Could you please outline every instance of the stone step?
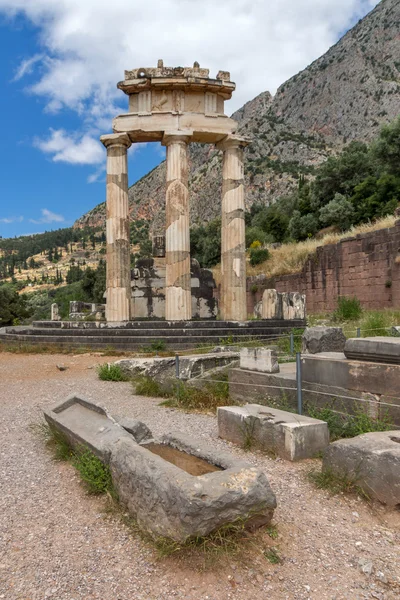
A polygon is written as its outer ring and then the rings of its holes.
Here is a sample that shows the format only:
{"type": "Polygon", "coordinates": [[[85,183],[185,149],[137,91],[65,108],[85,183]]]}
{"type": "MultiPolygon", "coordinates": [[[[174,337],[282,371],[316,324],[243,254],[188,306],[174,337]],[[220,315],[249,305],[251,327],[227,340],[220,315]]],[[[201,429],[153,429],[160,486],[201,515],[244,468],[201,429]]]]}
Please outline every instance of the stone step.
{"type": "Polygon", "coordinates": [[[165,329],[155,329],[131,330],[114,328],[90,329],[71,329],[23,328],[16,330],[16,328],[7,328],[7,333],[18,335],[36,336],[40,335],[65,337],[66,336],[83,337],[87,336],[107,338],[112,337],[128,337],[134,339],[138,336],[143,337],[157,338],[194,337],[202,337],[225,338],[232,336],[235,337],[275,337],[283,334],[288,330],[283,327],[264,327],[264,328],[244,330],[226,328],[214,329],[175,329],[171,330],[165,329]]]}
{"type": "MultiPolygon", "coordinates": [[[[220,341],[220,337],[193,336],[189,337],[158,337],[154,336],[150,338],[147,336],[117,336],[113,337],[89,336],[58,336],[36,335],[12,334],[3,334],[0,338],[1,342],[15,342],[31,344],[48,344],[68,346],[68,345],[75,346],[100,347],[112,346],[116,348],[139,349],[142,347],[147,347],[153,342],[161,340],[165,342],[167,348],[174,349],[201,347],[205,344],[211,346],[219,345],[220,341]]],[[[275,340],[276,336],[267,339],[275,340]]],[[[239,336],[236,340],[241,341],[239,336]]]]}
{"type": "Polygon", "coordinates": [[[190,330],[199,329],[205,329],[209,330],[220,329],[253,329],[281,327],[288,328],[301,327],[305,327],[305,321],[300,319],[286,320],[279,319],[255,320],[242,322],[232,321],[210,320],[174,321],[142,319],[128,322],[116,327],[108,326],[105,322],[85,321],[34,321],[31,327],[42,329],[96,329],[126,329],[131,330],[146,329],[165,329],[169,331],[176,329],[186,329],[190,330]]]}

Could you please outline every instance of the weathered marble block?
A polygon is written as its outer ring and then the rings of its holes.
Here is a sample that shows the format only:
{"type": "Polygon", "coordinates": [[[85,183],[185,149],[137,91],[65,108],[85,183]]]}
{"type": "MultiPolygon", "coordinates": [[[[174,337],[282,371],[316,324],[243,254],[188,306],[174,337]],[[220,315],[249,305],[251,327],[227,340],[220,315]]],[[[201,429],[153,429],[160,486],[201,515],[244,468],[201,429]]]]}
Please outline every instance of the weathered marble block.
{"type": "Polygon", "coordinates": [[[279,366],[277,352],[274,350],[266,348],[241,348],[240,355],[240,368],[255,371],[270,373],[275,373],[279,372],[279,366]]]}
{"type": "Polygon", "coordinates": [[[219,407],[217,416],[218,420],[218,435],[222,438],[244,447],[253,445],[261,450],[275,454],[287,460],[294,461],[307,458],[312,458],[327,447],[329,443],[329,433],[327,423],[323,421],[300,415],[256,404],[248,404],[243,407],[219,407]]]}
{"type": "Polygon", "coordinates": [[[302,337],[302,352],[305,353],[315,354],[323,352],[343,352],[346,342],[346,338],[341,328],[337,327],[331,327],[318,326],[314,327],[310,327],[306,329],[302,337]]]}
{"type": "Polygon", "coordinates": [[[354,438],[338,440],[328,447],[323,458],[323,472],[328,470],[352,480],[363,489],[366,494],[390,506],[400,506],[400,433],[398,429],[394,431],[378,432],[362,434],[354,438]]]}

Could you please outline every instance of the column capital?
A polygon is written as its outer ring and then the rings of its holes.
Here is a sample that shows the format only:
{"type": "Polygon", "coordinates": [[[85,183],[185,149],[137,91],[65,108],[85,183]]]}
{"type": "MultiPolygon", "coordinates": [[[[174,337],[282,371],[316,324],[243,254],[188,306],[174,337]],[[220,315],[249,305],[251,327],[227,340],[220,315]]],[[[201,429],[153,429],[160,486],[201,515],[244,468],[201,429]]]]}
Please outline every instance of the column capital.
{"type": "Polygon", "coordinates": [[[173,131],[165,131],[163,136],[162,143],[163,146],[167,146],[173,143],[179,143],[179,142],[188,144],[190,142],[193,135],[193,130],[175,130],[173,131]]]}
{"type": "Polygon", "coordinates": [[[114,146],[123,146],[127,148],[131,147],[131,141],[127,133],[117,133],[113,134],[109,134],[103,135],[100,138],[101,143],[107,148],[114,146]]]}
{"type": "Polygon", "coordinates": [[[224,151],[231,148],[243,148],[250,144],[251,140],[247,138],[239,136],[233,135],[228,135],[216,144],[216,149],[224,151]]]}

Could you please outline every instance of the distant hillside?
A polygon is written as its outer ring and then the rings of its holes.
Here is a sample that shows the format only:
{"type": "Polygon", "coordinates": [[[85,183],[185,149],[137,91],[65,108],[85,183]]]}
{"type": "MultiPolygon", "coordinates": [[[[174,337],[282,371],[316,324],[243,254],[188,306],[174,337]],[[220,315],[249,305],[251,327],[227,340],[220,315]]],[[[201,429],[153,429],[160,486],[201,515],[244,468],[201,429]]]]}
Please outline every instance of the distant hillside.
{"type": "MultiPolygon", "coordinates": [[[[254,204],[272,204],[298,186],[299,177],[312,178],[314,169],[330,155],[352,140],[369,141],[376,136],[382,124],[392,122],[400,112],[400,0],[382,0],[373,11],[362,20],[325,54],[304,70],[284,83],[273,98],[268,92],[264,92],[246,104],[232,116],[239,122],[239,132],[252,138],[253,142],[246,151],[245,170],[247,208],[254,204]]],[[[205,223],[220,214],[221,154],[211,146],[192,145],[190,150],[191,162],[190,190],[192,223],[205,223]]],[[[143,218],[151,220],[155,230],[163,229],[165,197],[165,162],[161,164],[129,189],[131,219],[143,218]]],[[[102,203],[76,221],[75,227],[104,226],[106,206],[102,203]]]]}

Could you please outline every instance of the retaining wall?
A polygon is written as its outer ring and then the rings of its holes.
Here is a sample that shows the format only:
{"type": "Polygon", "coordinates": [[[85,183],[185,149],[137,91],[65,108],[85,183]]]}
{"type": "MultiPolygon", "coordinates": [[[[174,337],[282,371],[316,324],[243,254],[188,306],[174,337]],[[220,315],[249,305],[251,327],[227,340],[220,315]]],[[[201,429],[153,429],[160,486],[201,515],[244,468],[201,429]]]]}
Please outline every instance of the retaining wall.
{"type": "Polygon", "coordinates": [[[394,227],[380,230],[346,239],[338,243],[319,247],[314,255],[310,256],[300,273],[269,278],[262,275],[247,278],[247,306],[249,315],[253,312],[255,304],[262,298],[263,291],[268,288],[274,288],[280,292],[298,291],[306,295],[307,312],[322,312],[336,309],[338,296],[356,296],[360,300],[363,307],[369,309],[400,308],[400,219],[394,227]]]}

